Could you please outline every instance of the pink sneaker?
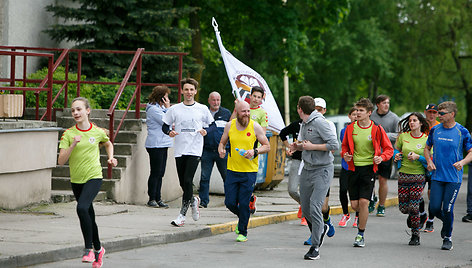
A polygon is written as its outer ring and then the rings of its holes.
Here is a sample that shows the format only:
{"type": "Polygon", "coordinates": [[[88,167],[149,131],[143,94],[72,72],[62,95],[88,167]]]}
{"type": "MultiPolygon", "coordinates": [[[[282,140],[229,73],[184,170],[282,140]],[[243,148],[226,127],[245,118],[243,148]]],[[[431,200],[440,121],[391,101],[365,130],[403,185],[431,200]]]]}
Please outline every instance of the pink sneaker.
{"type": "Polygon", "coordinates": [[[353,228],[357,228],[358,226],[358,216],[356,216],[354,222],[352,226],[353,228]]]}
{"type": "Polygon", "coordinates": [[[347,226],[347,224],[350,220],[350,214],[345,214],[341,217],[343,218],[339,221],[338,226],[343,228],[347,226]]]}
{"type": "Polygon", "coordinates": [[[98,268],[102,267],[103,263],[103,257],[105,253],[105,250],[102,246],[100,250],[101,251],[95,252],[96,259],[97,260],[93,262],[92,267],[94,268],[98,268]]]}
{"type": "Polygon", "coordinates": [[[92,249],[84,249],[84,253],[82,258],[82,262],[87,263],[91,263],[95,261],[95,255],[92,249]]]}

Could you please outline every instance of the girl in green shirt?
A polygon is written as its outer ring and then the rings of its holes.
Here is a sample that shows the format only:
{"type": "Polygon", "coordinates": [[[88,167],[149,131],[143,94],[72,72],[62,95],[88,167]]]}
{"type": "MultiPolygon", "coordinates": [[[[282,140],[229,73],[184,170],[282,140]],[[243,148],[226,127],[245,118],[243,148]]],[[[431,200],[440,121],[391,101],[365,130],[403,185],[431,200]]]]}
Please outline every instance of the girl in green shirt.
{"type": "Polygon", "coordinates": [[[425,169],[422,163],[426,163],[423,152],[426,144],[427,136],[427,132],[429,128],[427,121],[421,114],[415,112],[399,122],[401,133],[396,140],[395,147],[394,160],[399,167],[398,189],[399,207],[400,211],[404,214],[408,214],[407,226],[412,230],[412,235],[408,245],[420,245],[419,233],[420,225],[419,205],[422,199],[422,194],[425,181],[425,169]]]}

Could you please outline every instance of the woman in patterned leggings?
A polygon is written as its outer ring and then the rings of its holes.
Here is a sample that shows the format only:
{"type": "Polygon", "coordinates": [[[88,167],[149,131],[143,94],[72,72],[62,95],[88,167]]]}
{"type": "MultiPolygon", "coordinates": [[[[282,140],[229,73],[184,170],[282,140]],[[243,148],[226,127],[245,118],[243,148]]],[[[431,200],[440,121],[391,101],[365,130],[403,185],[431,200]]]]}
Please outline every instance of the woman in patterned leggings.
{"type": "Polygon", "coordinates": [[[399,168],[398,188],[399,208],[403,214],[408,214],[407,224],[410,229],[411,227],[412,235],[408,245],[420,245],[419,231],[420,225],[419,204],[422,199],[422,194],[425,181],[425,169],[423,163],[426,163],[423,152],[426,144],[427,136],[426,132],[429,128],[426,119],[419,113],[414,112],[399,122],[401,133],[398,137],[395,146],[394,160],[397,164],[399,168]]]}

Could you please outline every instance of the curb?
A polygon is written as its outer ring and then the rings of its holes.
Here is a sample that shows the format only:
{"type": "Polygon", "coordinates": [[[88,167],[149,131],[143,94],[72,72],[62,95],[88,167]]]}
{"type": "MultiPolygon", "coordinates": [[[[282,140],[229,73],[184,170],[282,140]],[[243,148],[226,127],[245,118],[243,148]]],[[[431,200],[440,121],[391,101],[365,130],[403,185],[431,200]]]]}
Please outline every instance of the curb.
{"type": "MultiPolygon", "coordinates": [[[[226,223],[207,226],[199,229],[182,232],[157,235],[140,236],[126,239],[117,239],[109,241],[105,241],[102,243],[109,253],[144,247],[172,243],[182,242],[202,238],[234,231],[238,221],[232,221],[226,223]]],[[[4,257],[0,257],[0,267],[21,267],[65,260],[68,259],[80,258],[83,246],[72,246],[60,249],[14,256],[4,257]]],[[[250,218],[248,228],[253,228],[266,225],[279,223],[298,219],[297,214],[298,210],[292,212],[288,212],[250,218]]],[[[385,207],[398,205],[398,197],[386,199],[385,207]]],[[[331,208],[330,215],[336,215],[342,214],[342,206],[335,206],[331,208]]]]}

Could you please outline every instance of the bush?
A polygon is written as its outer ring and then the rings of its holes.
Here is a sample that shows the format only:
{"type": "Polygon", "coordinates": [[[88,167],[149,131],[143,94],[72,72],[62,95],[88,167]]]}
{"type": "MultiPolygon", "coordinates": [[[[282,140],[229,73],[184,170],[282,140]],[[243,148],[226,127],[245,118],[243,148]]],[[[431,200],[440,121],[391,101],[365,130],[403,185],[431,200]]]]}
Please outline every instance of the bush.
{"type": "MultiPolygon", "coordinates": [[[[81,84],[80,92],[80,96],[87,98],[90,102],[92,109],[108,109],[110,106],[114,98],[119,87],[119,85],[108,85],[98,84],[94,85],[88,84],[81,84]]],[[[116,108],[125,110],[133,94],[135,87],[133,86],[126,86],[116,108]]],[[[36,107],[36,97],[33,91],[26,91],[26,107],[36,107]]],[[[48,69],[47,67],[29,75],[27,79],[43,79],[47,77],[48,69]]],[[[68,83],[68,96],[69,104],[77,95],[77,83],[68,83]]],[[[65,67],[59,66],[53,75],[53,80],[65,80],[65,67]]],[[[47,94],[45,91],[41,91],[39,95],[39,107],[46,107],[47,103],[47,94]]],[[[63,91],[53,105],[54,108],[63,108],[65,92],[63,91]]],[[[99,77],[98,81],[107,82],[121,82],[123,79],[116,75],[112,78],[99,77]]],[[[63,84],[53,84],[53,100],[59,91],[63,84]]],[[[75,73],[69,72],[69,81],[77,81],[77,74],[75,73]]],[[[37,87],[39,83],[27,83],[26,87],[37,87]]],[[[85,81],[87,76],[81,75],[81,81],[85,81]]],[[[135,106],[133,102],[131,109],[134,109],[135,106]]],[[[17,83],[17,86],[22,86],[22,83],[17,83]]]]}

